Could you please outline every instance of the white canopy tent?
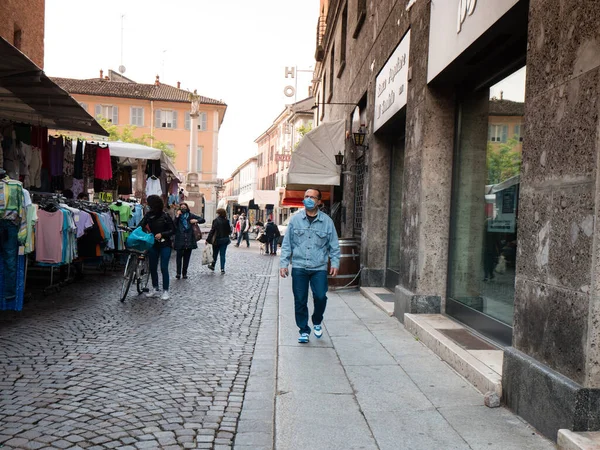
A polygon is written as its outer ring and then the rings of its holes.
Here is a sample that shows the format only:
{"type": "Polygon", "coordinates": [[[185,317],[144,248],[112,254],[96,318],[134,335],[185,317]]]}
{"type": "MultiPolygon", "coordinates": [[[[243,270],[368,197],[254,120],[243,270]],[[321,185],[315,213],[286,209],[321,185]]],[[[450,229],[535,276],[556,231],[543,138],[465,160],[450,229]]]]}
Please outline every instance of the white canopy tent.
{"type": "Polygon", "coordinates": [[[172,173],[175,177],[179,178],[177,170],[171,160],[162,150],[135,143],[129,143],[118,141],[108,141],[111,156],[115,156],[120,158],[120,163],[125,164],[134,165],[137,159],[150,160],[160,160],[162,169],[172,173]]]}
{"type": "Polygon", "coordinates": [[[292,185],[319,186],[328,185],[339,186],[341,168],[335,163],[335,155],[339,152],[345,153],[345,120],[323,123],[305,135],[292,155],[287,180],[288,187],[293,189],[292,185]]]}
{"type": "Polygon", "coordinates": [[[279,192],[274,190],[253,190],[239,195],[238,204],[244,206],[248,206],[250,201],[253,201],[255,205],[264,208],[265,205],[271,204],[279,207],[279,192]]]}

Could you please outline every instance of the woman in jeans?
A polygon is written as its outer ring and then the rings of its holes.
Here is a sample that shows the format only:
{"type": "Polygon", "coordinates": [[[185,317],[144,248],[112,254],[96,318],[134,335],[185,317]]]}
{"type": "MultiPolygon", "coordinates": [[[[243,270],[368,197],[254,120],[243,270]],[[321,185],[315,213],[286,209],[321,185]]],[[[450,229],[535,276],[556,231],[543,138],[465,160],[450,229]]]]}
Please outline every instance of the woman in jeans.
{"type": "Polygon", "coordinates": [[[206,243],[213,243],[213,262],[207,266],[210,270],[214,270],[218,255],[220,255],[221,274],[225,274],[225,264],[227,247],[230,243],[231,226],[226,216],[226,211],[220,207],[217,211],[217,218],[213,220],[211,229],[207,237],[206,243]]]}
{"type": "Polygon", "coordinates": [[[206,223],[203,218],[193,214],[189,210],[187,203],[180,203],[180,209],[177,211],[174,223],[176,230],[174,241],[174,248],[176,251],[176,278],[180,279],[183,275],[183,279],[187,279],[187,273],[192,250],[198,248],[195,238],[192,225],[206,223]]]}
{"type": "Polygon", "coordinates": [[[147,297],[155,297],[161,295],[158,278],[158,265],[160,261],[163,285],[162,300],[169,300],[169,275],[168,271],[169,261],[171,254],[171,239],[175,232],[175,227],[171,218],[164,210],[164,204],[161,198],[156,195],[149,195],[147,201],[150,211],[144,216],[139,225],[143,228],[149,228],[150,232],[155,236],[155,243],[148,253],[151,277],[154,290],[147,293],[147,297]]]}

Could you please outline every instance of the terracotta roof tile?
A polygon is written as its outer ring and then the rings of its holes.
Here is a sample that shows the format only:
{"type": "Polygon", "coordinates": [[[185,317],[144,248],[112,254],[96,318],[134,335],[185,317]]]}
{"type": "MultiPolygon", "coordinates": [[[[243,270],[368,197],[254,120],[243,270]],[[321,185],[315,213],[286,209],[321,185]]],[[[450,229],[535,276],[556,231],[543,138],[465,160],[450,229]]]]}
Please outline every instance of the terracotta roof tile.
{"type": "MultiPolygon", "coordinates": [[[[57,84],[66,91],[71,94],[80,94],[113,97],[131,98],[162,101],[183,102],[190,103],[189,92],[163,83],[157,86],[153,84],[146,84],[105,80],[97,78],[89,79],[50,78],[57,84]]],[[[226,106],[224,102],[212,99],[204,96],[200,96],[200,102],[203,104],[221,105],[226,106]]]]}
{"type": "Polygon", "coordinates": [[[501,99],[492,98],[489,103],[489,115],[494,116],[524,116],[524,103],[501,99]]]}

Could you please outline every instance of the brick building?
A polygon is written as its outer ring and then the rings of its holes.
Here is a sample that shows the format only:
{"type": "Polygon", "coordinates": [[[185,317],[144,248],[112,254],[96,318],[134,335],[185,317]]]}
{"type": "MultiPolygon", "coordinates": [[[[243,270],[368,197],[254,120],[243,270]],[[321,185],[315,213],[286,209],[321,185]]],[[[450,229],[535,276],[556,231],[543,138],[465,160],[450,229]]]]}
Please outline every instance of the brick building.
{"type": "Polygon", "coordinates": [[[44,37],[45,15],[45,0],[4,0],[0,2],[0,36],[7,40],[11,44],[30,58],[38,67],[43,68],[44,62],[44,37]]]}

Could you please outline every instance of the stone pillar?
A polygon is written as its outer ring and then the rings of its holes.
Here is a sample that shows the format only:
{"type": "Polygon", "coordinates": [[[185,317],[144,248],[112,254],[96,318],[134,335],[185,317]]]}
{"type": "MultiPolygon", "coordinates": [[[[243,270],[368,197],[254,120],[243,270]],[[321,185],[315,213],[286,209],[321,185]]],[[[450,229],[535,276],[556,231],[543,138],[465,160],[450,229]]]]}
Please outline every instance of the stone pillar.
{"type": "Polygon", "coordinates": [[[587,0],[565,3],[558,0],[530,0],[529,11],[525,126],[520,201],[513,346],[505,351],[503,374],[503,398],[507,405],[551,439],[556,439],[558,428],[568,428],[575,431],[600,430],[600,281],[598,275],[600,268],[600,210],[600,43],[600,11],[596,0],[587,0]]]}
{"type": "Polygon", "coordinates": [[[197,172],[197,158],[198,136],[198,121],[199,113],[190,113],[190,142],[188,156],[188,173],[193,172],[197,172]]]}

